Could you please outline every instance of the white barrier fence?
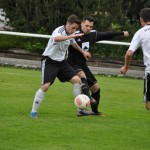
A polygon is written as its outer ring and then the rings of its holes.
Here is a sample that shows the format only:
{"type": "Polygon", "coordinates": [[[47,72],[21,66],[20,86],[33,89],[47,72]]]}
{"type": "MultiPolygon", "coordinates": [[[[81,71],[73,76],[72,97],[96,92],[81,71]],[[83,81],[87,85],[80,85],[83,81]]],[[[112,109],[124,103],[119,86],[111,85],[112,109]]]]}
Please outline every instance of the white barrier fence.
{"type": "MultiPolygon", "coordinates": [[[[4,31],[0,31],[0,34],[13,35],[20,36],[31,37],[46,38],[50,38],[51,36],[50,35],[36,34],[27,33],[15,32],[4,31]]],[[[127,42],[110,41],[108,41],[102,40],[104,41],[98,41],[97,43],[106,44],[119,45],[123,45],[128,46],[131,44],[127,42]]]]}

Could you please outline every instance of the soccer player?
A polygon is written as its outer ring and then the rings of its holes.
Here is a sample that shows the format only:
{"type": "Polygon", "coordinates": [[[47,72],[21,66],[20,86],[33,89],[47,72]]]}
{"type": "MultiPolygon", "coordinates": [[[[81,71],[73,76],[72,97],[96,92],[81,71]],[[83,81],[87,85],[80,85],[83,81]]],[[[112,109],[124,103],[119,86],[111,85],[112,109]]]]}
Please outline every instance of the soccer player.
{"type": "MultiPolygon", "coordinates": [[[[90,94],[89,90],[90,88],[92,98],[95,99],[96,103],[92,105],[91,104],[92,111],[94,114],[95,115],[102,115],[102,113],[98,111],[98,108],[100,100],[100,87],[98,84],[96,79],[88,67],[86,63],[87,61],[80,52],[74,50],[74,47],[70,46],[69,48],[68,61],[69,63],[74,69],[77,73],[80,78],[81,78],[82,84],[84,84],[86,88],[83,89],[84,93],[89,96],[90,94]]],[[[99,32],[95,30],[91,30],[93,29],[94,22],[94,18],[91,16],[88,16],[84,17],[82,22],[81,25],[81,29],[77,31],[76,30],[76,34],[83,33],[85,34],[81,37],[75,37],[75,39],[79,46],[85,51],[89,52],[91,46],[98,41],[104,40],[108,40],[113,38],[117,36],[128,36],[128,32],[127,31],[115,32],[99,32]]],[[[77,84],[73,87],[76,88],[77,88],[78,84],[77,84]]]]}
{"type": "Polygon", "coordinates": [[[140,12],[140,21],[142,28],[137,31],[133,37],[133,40],[132,38],[130,46],[125,55],[125,60],[124,65],[120,70],[121,73],[124,74],[128,71],[129,64],[135,51],[140,47],[142,48],[144,64],[146,66],[145,70],[144,85],[144,95],[145,105],[147,110],[150,111],[150,8],[143,8],[140,12]]]}
{"type": "MultiPolygon", "coordinates": [[[[72,15],[68,17],[66,24],[59,27],[54,30],[46,48],[42,55],[41,63],[42,67],[42,84],[38,91],[36,92],[33,103],[32,109],[30,115],[33,118],[37,118],[37,112],[40,105],[44,98],[45,94],[50,86],[53,84],[56,77],[62,82],[68,81],[75,85],[77,84],[81,85],[81,81],[79,77],[77,76],[75,72],[71,67],[66,60],[66,59],[68,52],[68,48],[70,44],[83,55],[85,59],[90,55],[86,52],[81,49],[75,41],[74,38],[76,37],[80,37],[84,34],[82,33],[77,34],[73,34],[77,29],[81,22],[77,16],[76,15],[72,15]]],[[[76,96],[81,93],[79,88],[75,92],[76,96]]]]}

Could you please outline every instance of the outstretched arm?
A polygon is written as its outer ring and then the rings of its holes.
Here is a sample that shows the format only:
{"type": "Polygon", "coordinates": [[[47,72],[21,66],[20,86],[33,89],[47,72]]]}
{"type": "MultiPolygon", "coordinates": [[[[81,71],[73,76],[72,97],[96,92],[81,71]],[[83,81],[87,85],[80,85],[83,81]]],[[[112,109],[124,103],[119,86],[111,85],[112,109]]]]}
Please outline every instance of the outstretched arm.
{"type": "Polygon", "coordinates": [[[78,34],[73,34],[66,36],[58,36],[54,37],[54,41],[57,42],[63,41],[73,38],[80,37],[84,35],[85,34],[82,33],[78,34]]]}
{"type": "Polygon", "coordinates": [[[125,55],[125,57],[124,66],[120,69],[120,73],[123,74],[125,74],[128,70],[129,64],[131,60],[134,53],[133,51],[129,50],[128,50],[125,55]]]}
{"type": "Polygon", "coordinates": [[[98,32],[97,35],[97,41],[105,40],[109,40],[117,36],[125,36],[125,37],[129,36],[129,35],[128,31],[124,31],[118,32],[108,31],[110,32],[98,32]]]}

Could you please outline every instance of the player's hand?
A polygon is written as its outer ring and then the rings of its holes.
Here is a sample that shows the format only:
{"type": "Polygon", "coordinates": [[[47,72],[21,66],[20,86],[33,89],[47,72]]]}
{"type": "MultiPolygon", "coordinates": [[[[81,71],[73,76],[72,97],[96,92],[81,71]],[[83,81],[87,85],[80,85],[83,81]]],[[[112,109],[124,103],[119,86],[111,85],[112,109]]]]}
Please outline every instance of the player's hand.
{"type": "Polygon", "coordinates": [[[122,74],[126,74],[127,70],[128,72],[128,67],[127,69],[124,65],[120,70],[121,75],[122,74]]]}
{"type": "Polygon", "coordinates": [[[84,51],[83,54],[83,55],[87,61],[88,60],[91,58],[91,53],[89,52],[84,51]]]}
{"type": "Polygon", "coordinates": [[[129,35],[128,31],[123,31],[125,37],[128,37],[129,35]]]}
{"type": "Polygon", "coordinates": [[[83,33],[78,33],[80,34],[75,34],[69,35],[72,37],[70,38],[80,37],[84,35],[83,33]]]}

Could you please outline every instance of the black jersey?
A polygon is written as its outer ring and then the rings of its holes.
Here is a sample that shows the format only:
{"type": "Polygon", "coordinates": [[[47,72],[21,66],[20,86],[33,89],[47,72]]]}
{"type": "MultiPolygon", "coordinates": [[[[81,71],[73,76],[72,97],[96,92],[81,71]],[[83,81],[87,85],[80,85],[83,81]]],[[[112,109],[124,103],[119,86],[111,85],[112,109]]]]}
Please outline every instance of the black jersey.
{"type": "MultiPolygon", "coordinates": [[[[122,35],[125,33],[121,32],[99,32],[95,30],[92,30],[89,34],[85,34],[81,37],[76,37],[75,39],[79,46],[85,51],[89,51],[90,48],[95,42],[103,40],[107,40],[111,39],[116,36],[122,35]]],[[[71,64],[72,63],[82,64],[86,64],[86,60],[83,55],[84,54],[82,54],[77,50],[76,50],[71,46],[69,46],[68,62],[71,64]]],[[[75,32],[77,33],[83,33],[82,30],[78,30],[78,31],[75,32]]]]}

